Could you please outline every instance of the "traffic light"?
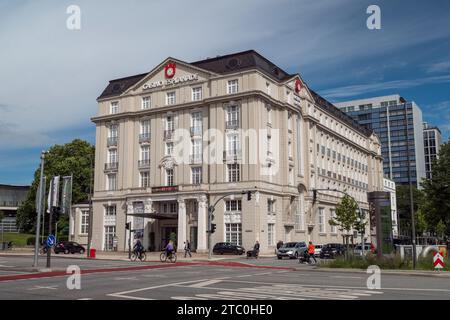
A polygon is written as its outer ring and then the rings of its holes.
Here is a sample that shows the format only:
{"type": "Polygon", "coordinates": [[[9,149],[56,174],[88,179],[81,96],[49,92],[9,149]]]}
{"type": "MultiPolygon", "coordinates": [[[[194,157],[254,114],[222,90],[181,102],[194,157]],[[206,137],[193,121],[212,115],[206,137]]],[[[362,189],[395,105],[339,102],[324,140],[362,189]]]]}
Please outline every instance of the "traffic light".
{"type": "Polygon", "coordinates": [[[211,224],[211,231],[210,229],[211,234],[215,232],[216,228],[216,224],[211,224]]]}
{"type": "Polygon", "coordinates": [[[131,227],[131,222],[127,222],[126,225],[126,230],[129,230],[131,227]]]}
{"type": "Polygon", "coordinates": [[[248,191],[247,194],[247,200],[250,201],[252,197],[251,191],[248,191]]]}

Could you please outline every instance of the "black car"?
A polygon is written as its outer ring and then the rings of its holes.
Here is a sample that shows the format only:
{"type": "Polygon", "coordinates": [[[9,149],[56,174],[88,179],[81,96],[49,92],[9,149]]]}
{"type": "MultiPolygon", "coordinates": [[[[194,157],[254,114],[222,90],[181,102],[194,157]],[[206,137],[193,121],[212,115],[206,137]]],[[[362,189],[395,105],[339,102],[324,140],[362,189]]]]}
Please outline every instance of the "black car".
{"type": "Polygon", "coordinates": [[[55,246],[54,251],[57,255],[58,254],[62,252],[65,254],[72,253],[70,254],[78,253],[82,254],[85,252],[85,248],[79,244],[75,242],[67,241],[61,241],[55,246]]]}
{"type": "Polygon", "coordinates": [[[344,254],[346,249],[344,245],[343,244],[335,243],[331,243],[323,246],[320,253],[320,257],[321,259],[330,258],[332,259],[338,256],[340,256],[344,254]]]}
{"type": "Polygon", "coordinates": [[[235,245],[230,243],[222,242],[220,243],[216,243],[213,249],[213,253],[216,254],[222,254],[220,255],[226,254],[230,254],[241,255],[245,253],[245,249],[241,246],[235,245]]]}

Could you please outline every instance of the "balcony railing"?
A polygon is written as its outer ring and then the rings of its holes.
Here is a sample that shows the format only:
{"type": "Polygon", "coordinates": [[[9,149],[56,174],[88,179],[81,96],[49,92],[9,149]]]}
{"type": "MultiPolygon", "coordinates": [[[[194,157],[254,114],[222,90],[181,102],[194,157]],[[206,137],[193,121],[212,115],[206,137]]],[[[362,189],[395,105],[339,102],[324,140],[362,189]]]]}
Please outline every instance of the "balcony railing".
{"type": "Polygon", "coordinates": [[[144,160],[139,160],[138,163],[138,168],[149,168],[150,166],[150,159],[146,159],[144,160]]]}
{"type": "Polygon", "coordinates": [[[191,164],[195,164],[202,163],[203,159],[203,155],[201,154],[192,154],[194,155],[190,155],[190,162],[191,164]]]}
{"type": "Polygon", "coordinates": [[[107,147],[113,146],[117,146],[118,142],[118,137],[108,137],[107,140],[107,147]]]}
{"type": "Polygon", "coordinates": [[[223,158],[227,160],[236,160],[241,158],[242,154],[241,150],[240,149],[237,149],[233,150],[228,150],[223,152],[223,158]]]}
{"type": "Polygon", "coordinates": [[[150,142],[150,133],[142,133],[144,134],[140,134],[139,137],[139,142],[141,143],[146,142],[150,142]]]}
{"type": "Polygon", "coordinates": [[[113,171],[118,169],[118,162],[112,162],[110,163],[105,163],[105,170],[109,171],[113,171]]]}
{"type": "Polygon", "coordinates": [[[195,126],[190,128],[190,132],[191,136],[201,136],[202,134],[202,127],[195,126]]]}
{"type": "Polygon", "coordinates": [[[235,129],[239,128],[239,121],[237,120],[232,120],[230,121],[226,121],[226,129],[235,129]]]}
{"type": "Polygon", "coordinates": [[[173,139],[174,134],[174,130],[165,130],[164,133],[164,140],[169,140],[173,139]]]}
{"type": "Polygon", "coordinates": [[[18,206],[22,205],[23,201],[0,201],[0,207],[20,207],[18,206]]]}

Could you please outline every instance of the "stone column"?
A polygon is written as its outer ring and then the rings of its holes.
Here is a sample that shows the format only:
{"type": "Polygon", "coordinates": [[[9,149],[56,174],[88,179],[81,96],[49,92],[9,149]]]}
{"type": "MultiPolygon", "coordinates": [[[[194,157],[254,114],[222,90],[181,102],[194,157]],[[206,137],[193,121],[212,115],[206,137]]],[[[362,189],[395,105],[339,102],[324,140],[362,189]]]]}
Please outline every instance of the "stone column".
{"type": "Polygon", "coordinates": [[[183,199],[178,199],[178,224],[177,245],[177,249],[179,253],[183,252],[184,247],[184,243],[186,240],[186,230],[187,226],[186,217],[186,207],[185,200],[183,199]]]}
{"type": "Polygon", "coordinates": [[[206,196],[201,196],[198,200],[198,227],[197,252],[202,253],[208,252],[207,251],[207,221],[208,209],[207,211],[208,204],[206,196]]]}

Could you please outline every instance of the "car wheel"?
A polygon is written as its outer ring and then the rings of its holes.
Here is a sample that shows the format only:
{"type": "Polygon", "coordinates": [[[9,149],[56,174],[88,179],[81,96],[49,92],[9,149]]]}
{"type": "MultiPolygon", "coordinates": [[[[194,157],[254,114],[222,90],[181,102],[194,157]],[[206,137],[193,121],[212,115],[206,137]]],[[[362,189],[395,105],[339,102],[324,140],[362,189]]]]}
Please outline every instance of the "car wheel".
{"type": "Polygon", "coordinates": [[[295,259],[298,259],[298,252],[295,252],[295,259]]]}
{"type": "Polygon", "coordinates": [[[82,248],[79,252],[80,254],[84,254],[85,252],[84,248],[83,250],[82,248]]]}
{"type": "Polygon", "coordinates": [[[69,254],[69,250],[65,249],[64,252],[64,254],[69,254]]]}

